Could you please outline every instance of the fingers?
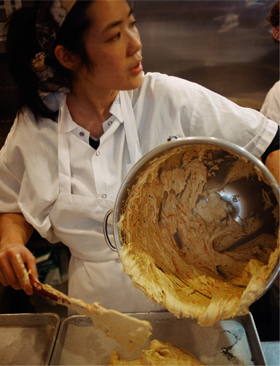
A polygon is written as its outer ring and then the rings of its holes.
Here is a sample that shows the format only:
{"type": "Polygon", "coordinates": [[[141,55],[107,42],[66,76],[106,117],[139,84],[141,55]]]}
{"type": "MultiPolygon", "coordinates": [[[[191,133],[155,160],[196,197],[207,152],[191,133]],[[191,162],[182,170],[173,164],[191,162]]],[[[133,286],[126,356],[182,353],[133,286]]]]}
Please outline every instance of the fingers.
{"type": "Polygon", "coordinates": [[[2,283],[2,285],[6,287],[7,286],[9,285],[8,281],[7,281],[5,276],[1,269],[0,270],[0,283],[2,283]]]}
{"type": "Polygon", "coordinates": [[[8,256],[1,258],[1,267],[0,265],[1,271],[0,277],[1,283],[5,286],[11,285],[14,289],[18,290],[21,288],[20,283],[18,280],[8,256]]]}
{"type": "Polygon", "coordinates": [[[21,254],[18,253],[12,258],[11,263],[14,271],[22,289],[29,295],[33,295],[33,289],[30,283],[25,262],[25,261],[21,252],[21,254]]]}
{"type": "Polygon", "coordinates": [[[30,255],[27,257],[25,262],[26,264],[27,271],[31,271],[31,272],[38,280],[38,275],[36,263],[36,260],[34,256],[30,253],[32,255],[30,255]]]}
{"type": "Polygon", "coordinates": [[[34,257],[28,249],[21,245],[11,245],[10,247],[0,253],[0,281],[4,286],[11,285],[15,290],[22,289],[29,295],[33,295],[33,289],[30,283],[29,278],[27,271],[31,270],[34,275],[37,276],[36,262],[34,257]]]}

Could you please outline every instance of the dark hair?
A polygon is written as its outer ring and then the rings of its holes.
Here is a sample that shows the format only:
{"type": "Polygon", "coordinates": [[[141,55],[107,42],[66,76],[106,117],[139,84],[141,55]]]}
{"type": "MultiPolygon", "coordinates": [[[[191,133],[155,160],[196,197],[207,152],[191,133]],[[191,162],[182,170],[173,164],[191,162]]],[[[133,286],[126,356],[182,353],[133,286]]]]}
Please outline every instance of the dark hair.
{"type": "MultiPolygon", "coordinates": [[[[84,37],[88,29],[91,24],[91,21],[86,12],[87,8],[91,1],[85,0],[78,0],[74,6],[67,16],[63,24],[58,33],[54,46],[54,48],[58,45],[62,45],[69,51],[79,56],[82,65],[84,65],[90,69],[90,65],[87,53],[85,47],[85,42],[84,37]]],[[[53,54],[53,61],[54,67],[58,70],[61,75],[67,79],[70,85],[72,76],[71,71],[65,68],[61,65],[53,54]]]]}
{"type": "Polygon", "coordinates": [[[276,27],[279,26],[279,0],[272,8],[270,13],[267,17],[268,22],[270,23],[272,27],[276,27]]]}
{"type": "MultiPolygon", "coordinates": [[[[19,100],[18,111],[20,111],[25,104],[34,114],[36,119],[41,118],[49,118],[57,122],[58,111],[51,111],[42,101],[38,93],[39,83],[35,74],[31,69],[31,61],[37,53],[42,51],[36,36],[36,30],[35,28],[38,4],[40,2],[34,2],[37,4],[33,7],[23,7],[12,14],[7,23],[7,36],[6,45],[10,72],[18,87],[19,100]]],[[[84,43],[84,35],[90,24],[90,20],[86,13],[87,8],[91,1],[84,1],[78,0],[67,16],[61,28],[58,33],[54,47],[60,43],[70,51],[79,55],[81,60],[81,64],[89,65],[84,43]]],[[[56,59],[54,55],[48,58],[48,63],[55,67],[57,71],[71,83],[71,73],[61,65],[56,59]]]]}

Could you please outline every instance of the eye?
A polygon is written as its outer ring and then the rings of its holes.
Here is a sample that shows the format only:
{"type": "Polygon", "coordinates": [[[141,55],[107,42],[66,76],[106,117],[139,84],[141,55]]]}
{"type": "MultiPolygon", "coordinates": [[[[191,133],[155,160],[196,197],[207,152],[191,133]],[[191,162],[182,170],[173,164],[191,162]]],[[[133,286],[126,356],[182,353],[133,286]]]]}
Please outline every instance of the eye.
{"type": "Polygon", "coordinates": [[[119,31],[118,33],[114,35],[114,36],[107,40],[109,41],[106,42],[112,42],[117,40],[120,39],[121,35],[121,34],[119,31]]]}

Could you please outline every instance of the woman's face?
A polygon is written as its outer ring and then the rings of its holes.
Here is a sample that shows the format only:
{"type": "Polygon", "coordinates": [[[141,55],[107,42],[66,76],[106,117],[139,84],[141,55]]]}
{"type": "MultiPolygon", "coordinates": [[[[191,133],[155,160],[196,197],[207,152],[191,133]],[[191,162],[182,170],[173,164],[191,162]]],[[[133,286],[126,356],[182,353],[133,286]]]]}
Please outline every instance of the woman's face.
{"type": "Polygon", "coordinates": [[[88,14],[91,19],[92,23],[85,37],[85,46],[90,66],[89,68],[84,65],[77,71],[76,75],[80,81],[83,78],[90,87],[95,87],[106,90],[131,90],[140,86],[142,81],[142,61],[141,51],[142,45],[140,39],[139,33],[135,25],[135,20],[131,10],[126,0],[104,0],[100,1],[93,1],[88,10],[88,14]]]}

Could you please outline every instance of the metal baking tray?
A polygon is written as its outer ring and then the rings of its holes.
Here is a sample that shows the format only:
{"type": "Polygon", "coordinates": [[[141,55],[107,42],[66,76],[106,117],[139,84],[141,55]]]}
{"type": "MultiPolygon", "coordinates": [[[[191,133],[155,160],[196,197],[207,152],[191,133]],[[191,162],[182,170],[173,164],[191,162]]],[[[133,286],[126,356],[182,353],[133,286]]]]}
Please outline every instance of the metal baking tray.
{"type": "Polygon", "coordinates": [[[261,342],[261,344],[266,360],[267,364],[270,366],[275,366],[280,365],[280,342],[278,341],[264,341],[266,342],[261,342]]]}
{"type": "Polygon", "coordinates": [[[177,319],[173,314],[166,312],[159,312],[155,313],[139,313],[127,314],[137,318],[151,321],[153,328],[153,333],[143,347],[133,353],[129,353],[115,341],[106,337],[104,333],[94,328],[90,319],[86,316],[74,315],[64,320],[61,326],[57,339],[51,360],[50,365],[108,365],[111,354],[115,348],[125,359],[132,360],[138,358],[141,354],[141,350],[148,348],[149,344],[152,339],[157,339],[161,341],[171,343],[173,346],[183,348],[189,351],[200,361],[206,365],[266,365],[264,356],[254,322],[251,314],[229,320],[224,320],[217,323],[211,327],[202,327],[197,324],[196,320],[188,319],[177,319]]]}
{"type": "Polygon", "coordinates": [[[1,338],[0,345],[0,365],[49,365],[51,356],[60,325],[60,318],[57,314],[49,313],[40,313],[36,314],[30,313],[25,314],[0,314],[0,334],[1,338]]]}

